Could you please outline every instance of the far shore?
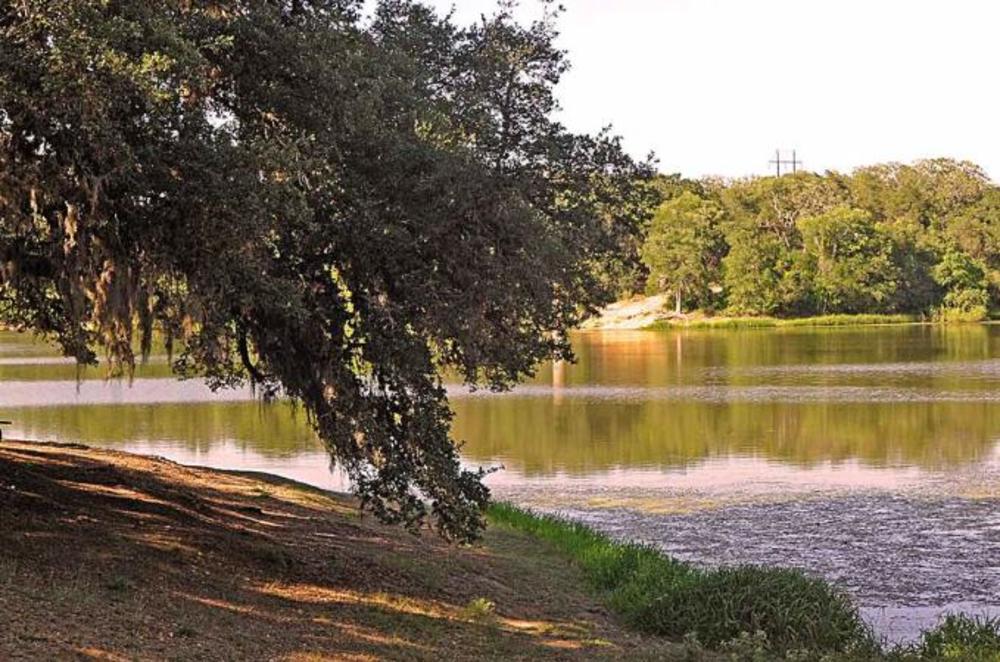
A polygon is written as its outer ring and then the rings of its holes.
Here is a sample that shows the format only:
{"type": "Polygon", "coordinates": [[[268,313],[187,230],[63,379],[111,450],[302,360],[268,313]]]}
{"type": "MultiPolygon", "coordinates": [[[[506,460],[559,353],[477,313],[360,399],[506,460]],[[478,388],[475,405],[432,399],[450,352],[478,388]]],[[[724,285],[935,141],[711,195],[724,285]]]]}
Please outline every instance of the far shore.
{"type": "Polygon", "coordinates": [[[635,296],[616,302],[601,310],[599,314],[585,322],[581,329],[606,331],[621,330],[716,329],[758,329],[804,327],[834,327],[989,323],[994,320],[933,319],[927,316],[895,314],[838,314],[782,318],[766,316],[745,316],[707,313],[703,311],[694,311],[678,314],[672,309],[673,299],[665,295],[635,296]]]}

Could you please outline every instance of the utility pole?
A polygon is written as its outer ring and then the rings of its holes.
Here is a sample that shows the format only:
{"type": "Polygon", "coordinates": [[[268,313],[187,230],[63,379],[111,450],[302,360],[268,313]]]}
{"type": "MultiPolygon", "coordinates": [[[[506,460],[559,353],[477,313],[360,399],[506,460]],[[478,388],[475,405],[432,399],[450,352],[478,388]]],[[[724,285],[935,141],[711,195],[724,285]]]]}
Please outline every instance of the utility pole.
{"type": "Polygon", "coordinates": [[[797,159],[797,154],[796,150],[792,149],[792,160],[782,159],[780,150],[776,149],[775,154],[775,158],[768,162],[776,168],[776,176],[781,177],[781,170],[783,165],[790,165],[792,169],[793,174],[797,172],[798,168],[803,163],[797,159]]]}

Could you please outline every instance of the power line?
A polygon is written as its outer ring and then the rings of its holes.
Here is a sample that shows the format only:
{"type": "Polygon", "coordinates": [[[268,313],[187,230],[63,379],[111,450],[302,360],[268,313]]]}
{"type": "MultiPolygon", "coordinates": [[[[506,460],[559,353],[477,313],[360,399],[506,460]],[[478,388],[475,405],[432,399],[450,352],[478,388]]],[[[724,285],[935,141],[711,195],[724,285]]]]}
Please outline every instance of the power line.
{"type": "Polygon", "coordinates": [[[783,159],[781,157],[781,150],[776,149],[775,154],[775,158],[770,160],[769,164],[773,165],[776,169],[776,176],[781,177],[781,170],[783,165],[790,165],[792,169],[792,174],[796,173],[802,162],[798,160],[796,150],[792,149],[792,156],[791,160],[783,159]]]}

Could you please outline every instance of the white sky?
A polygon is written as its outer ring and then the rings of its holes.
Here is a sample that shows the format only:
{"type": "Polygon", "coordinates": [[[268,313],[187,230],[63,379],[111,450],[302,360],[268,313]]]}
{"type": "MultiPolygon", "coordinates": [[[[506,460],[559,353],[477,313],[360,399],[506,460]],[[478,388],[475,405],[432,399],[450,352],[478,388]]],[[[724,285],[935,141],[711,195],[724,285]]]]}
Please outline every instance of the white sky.
{"type": "MultiPolygon", "coordinates": [[[[561,118],[572,130],[589,132],[611,123],[637,157],[655,150],[662,171],[692,176],[765,174],[775,149],[796,150],[808,170],[847,169],[877,162],[947,156],[979,162],[994,179],[1000,178],[1000,78],[1000,0],[562,0],[566,10],[560,21],[560,46],[567,50],[573,67],[557,90],[564,109],[561,118]]],[[[454,5],[460,22],[472,21],[495,6],[494,0],[428,0],[443,11],[454,5]]],[[[521,0],[525,16],[538,15],[537,2],[521,0]]]]}

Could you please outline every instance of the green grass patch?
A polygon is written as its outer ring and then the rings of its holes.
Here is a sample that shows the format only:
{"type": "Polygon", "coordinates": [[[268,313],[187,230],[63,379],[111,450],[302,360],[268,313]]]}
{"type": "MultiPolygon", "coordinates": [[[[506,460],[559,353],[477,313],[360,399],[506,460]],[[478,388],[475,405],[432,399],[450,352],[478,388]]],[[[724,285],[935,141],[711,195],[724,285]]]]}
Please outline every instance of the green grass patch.
{"type": "Polygon", "coordinates": [[[506,503],[495,503],[487,510],[490,523],[520,531],[545,542],[577,563],[592,586],[602,593],[610,607],[635,629],[691,644],[693,652],[707,648],[722,652],[732,660],[823,660],[827,662],[958,660],[973,662],[1000,662],[1000,619],[978,618],[960,614],[948,615],[937,626],[924,632],[915,644],[881,646],[849,598],[823,580],[811,578],[796,570],[747,566],[703,570],[670,557],[650,546],[613,540],[583,524],[548,515],[537,514],[506,503]]]}
{"type": "Polygon", "coordinates": [[[711,648],[721,648],[752,635],[772,652],[782,654],[789,651],[806,650],[818,653],[863,654],[878,651],[873,636],[849,598],[822,580],[810,578],[798,571],[745,566],[704,571],[669,557],[654,548],[639,544],[618,542],[586,526],[552,516],[540,515],[501,502],[490,507],[488,515],[492,523],[518,529],[550,544],[579,564],[590,583],[605,595],[609,606],[637,630],[678,640],[691,637],[711,648]]]}
{"type": "Polygon", "coordinates": [[[688,329],[737,329],[852,326],[911,324],[927,322],[924,318],[912,315],[858,314],[836,314],[798,318],[752,317],[712,317],[689,319],[667,319],[658,321],[646,327],[651,330],[683,328],[688,329]]]}
{"type": "Polygon", "coordinates": [[[462,611],[464,620],[480,623],[493,623],[496,619],[496,604],[492,601],[486,598],[481,597],[472,600],[466,605],[462,611]]]}
{"type": "Polygon", "coordinates": [[[886,655],[886,659],[892,662],[908,662],[912,660],[960,660],[970,662],[997,662],[1000,658],[1000,619],[978,618],[960,614],[953,614],[947,616],[935,627],[923,633],[918,643],[908,646],[901,646],[886,655]]]}
{"type": "Polygon", "coordinates": [[[936,322],[943,323],[974,323],[987,321],[990,317],[986,307],[982,306],[978,306],[970,309],[949,308],[943,307],[937,310],[934,317],[936,322]]]}

